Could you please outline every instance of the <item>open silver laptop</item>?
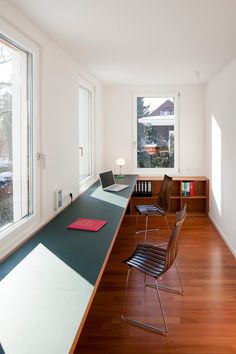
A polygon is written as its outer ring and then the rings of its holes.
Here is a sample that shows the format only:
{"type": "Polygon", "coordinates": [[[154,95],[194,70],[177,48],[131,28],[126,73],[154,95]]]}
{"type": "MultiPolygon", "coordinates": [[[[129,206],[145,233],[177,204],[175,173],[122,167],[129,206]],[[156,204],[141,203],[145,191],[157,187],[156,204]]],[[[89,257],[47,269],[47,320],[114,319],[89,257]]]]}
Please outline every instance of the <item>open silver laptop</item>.
{"type": "Polygon", "coordinates": [[[124,189],[129,187],[129,185],[121,184],[116,184],[115,181],[114,176],[112,171],[108,171],[99,174],[100,179],[103,190],[108,191],[114,192],[118,192],[124,189]]]}

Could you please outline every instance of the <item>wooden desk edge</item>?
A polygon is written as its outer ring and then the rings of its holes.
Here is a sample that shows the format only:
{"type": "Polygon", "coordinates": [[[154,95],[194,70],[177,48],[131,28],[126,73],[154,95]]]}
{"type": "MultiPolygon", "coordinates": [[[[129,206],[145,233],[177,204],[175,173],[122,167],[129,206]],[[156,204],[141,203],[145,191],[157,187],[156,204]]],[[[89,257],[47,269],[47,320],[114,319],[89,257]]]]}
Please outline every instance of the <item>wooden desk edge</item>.
{"type": "MultiPolygon", "coordinates": [[[[79,339],[81,333],[85,322],[92,303],[98,287],[102,276],[111,253],[113,246],[118,234],[121,225],[127,208],[129,203],[130,202],[127,202],[127,206],[124,210],[119,223],[118,225],[111,244],[108,251],[105,259],[97,279],[91,296],[81,322],[78,330],[74,339],[71,347],[69,351],[69,354],[73,354],[79,339]]],[[[132,196],[130,196],[129,201],[131,197],[132,196]]]]}

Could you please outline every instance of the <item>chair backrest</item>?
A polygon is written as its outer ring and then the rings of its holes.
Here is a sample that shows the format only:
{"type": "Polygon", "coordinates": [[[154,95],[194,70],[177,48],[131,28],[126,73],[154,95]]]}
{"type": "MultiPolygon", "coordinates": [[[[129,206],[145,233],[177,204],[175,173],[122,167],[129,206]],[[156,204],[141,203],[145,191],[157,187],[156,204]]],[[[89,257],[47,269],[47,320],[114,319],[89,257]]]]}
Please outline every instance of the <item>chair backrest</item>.
{"type": "Polygon", "coordinates": [[[170,177],[166,175],[164,175],[164,178],[161,185],[159,193],[158,192],[157,204],[166,213],[169,211],[170,203],[170,199],[172,183],[172,177],[170,177]]]}
{"type": "Polygon", "coordinates": [[[185,204],[181,211],[176,212],[176,221],[171,233],[169,241],[167,247],[166,261],[165,263],[164,272],[165,272],[171,267],[175,260],[178,252],[179,240],[179,234],[183,223],[187,215],[186,208],[186,204],[185,204]]]}

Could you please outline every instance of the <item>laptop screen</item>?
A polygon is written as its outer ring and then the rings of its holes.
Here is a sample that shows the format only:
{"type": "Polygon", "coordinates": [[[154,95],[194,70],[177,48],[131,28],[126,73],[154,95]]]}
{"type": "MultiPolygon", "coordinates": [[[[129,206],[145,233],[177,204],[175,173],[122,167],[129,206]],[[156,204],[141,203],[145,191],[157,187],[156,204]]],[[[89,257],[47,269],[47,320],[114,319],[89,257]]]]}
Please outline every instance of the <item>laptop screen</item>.
{"type": "Polygon", "coordinates": [[[104,172],[99,174],[102,186],[102,188],[105,188],[116,183],[115,182],[114,176],[112,171],[106,171],[108,172],[104,172]]]}

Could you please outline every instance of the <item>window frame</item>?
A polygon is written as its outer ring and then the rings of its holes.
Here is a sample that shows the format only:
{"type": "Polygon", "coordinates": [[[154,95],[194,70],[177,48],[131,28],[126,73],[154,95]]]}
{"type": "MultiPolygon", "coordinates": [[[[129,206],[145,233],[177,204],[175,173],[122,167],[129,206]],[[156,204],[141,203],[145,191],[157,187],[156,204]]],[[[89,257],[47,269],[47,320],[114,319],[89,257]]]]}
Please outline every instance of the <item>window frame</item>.
{"type": "Polygon", "coordinates": [[[28,120],[30,123],[28,132],[29,136],[29,164],[31,164],[30,174],[29,178],[32,178],[32,183],[29,190],[31,194],[31,199],[29,203],[29,208],[32,212],[19,220],[2,229],[0,233],[0,259],[5,256],[32,234],[35,229],[38,225],[40,218],[40,182],[39,163],[36,158],[39,147],[39,114],[38,110],[39,94],[39,47],[27,37],[10,24],[0,18],[0,32],[1,36],[4,40],[17,47],[25,52],[29,53],[27,58],[31,57],[31,63],[27,65],[27,82],[31,89],[31,95],[28,91],[28,120]]]}
{"type": "MultiPolygon", "coordinates": [[[[90,134],[91,143],[90,147],[91,153],[91,175],[88,176],[79,182],[79,188],[80,192],[81,192],[87,188],[90,184],[94,182],[95,174],[95,160],[94,155],[95,157],[94,145],[95,147],[94,139],[95,135],[94,128],[95,124],[94,123],[95,117],[94,119],[95,106],[94,108],[95,102],[95,89],[93,85],[89,81],[84,78],[80,76],[79,75],[79,80],[78,91],[80,87],[81,88],[88,90],[91,95],[90,119],[90,128],[91,130],[89,136],[90,134]]],[[[79,119],[80,121],[79,112],[79,108],[78,111],[78,130],[79,128],[79,119]]],[[[79,129],[78,131],[78,142],[80,145],[79,137],[79,129]]],[[[78,96],[79,98],[79,94],[78,92],[78,96]]],[[[79,170],[79,174],[80,176],[80,172],[79,170]]],[[[80,155],[80,150],[79,153],[80,155]]]]}
{"type": "Polygon", "coordinates": [[[162,91],[164,92],[151,92],[133,93],[133,110],[132,108],[133,114],[133,142],[132,146],[133,146],[132,152],[133,166],[135,173],[142,175],[162,175],[166,174],[173,175],[177,175],[179,171],[179,102],[180,94],[175,92],[168,92],[162,91]],[[138,144],[137,137],[137,98],[140,97],[149,98],[153,98],[174,97],[174,113],[175,118],[174,122],[175,142],[175,147],[174,156],[175,166],[172,168],[139,168],[137,165],[137,148],[138,144]]]}

